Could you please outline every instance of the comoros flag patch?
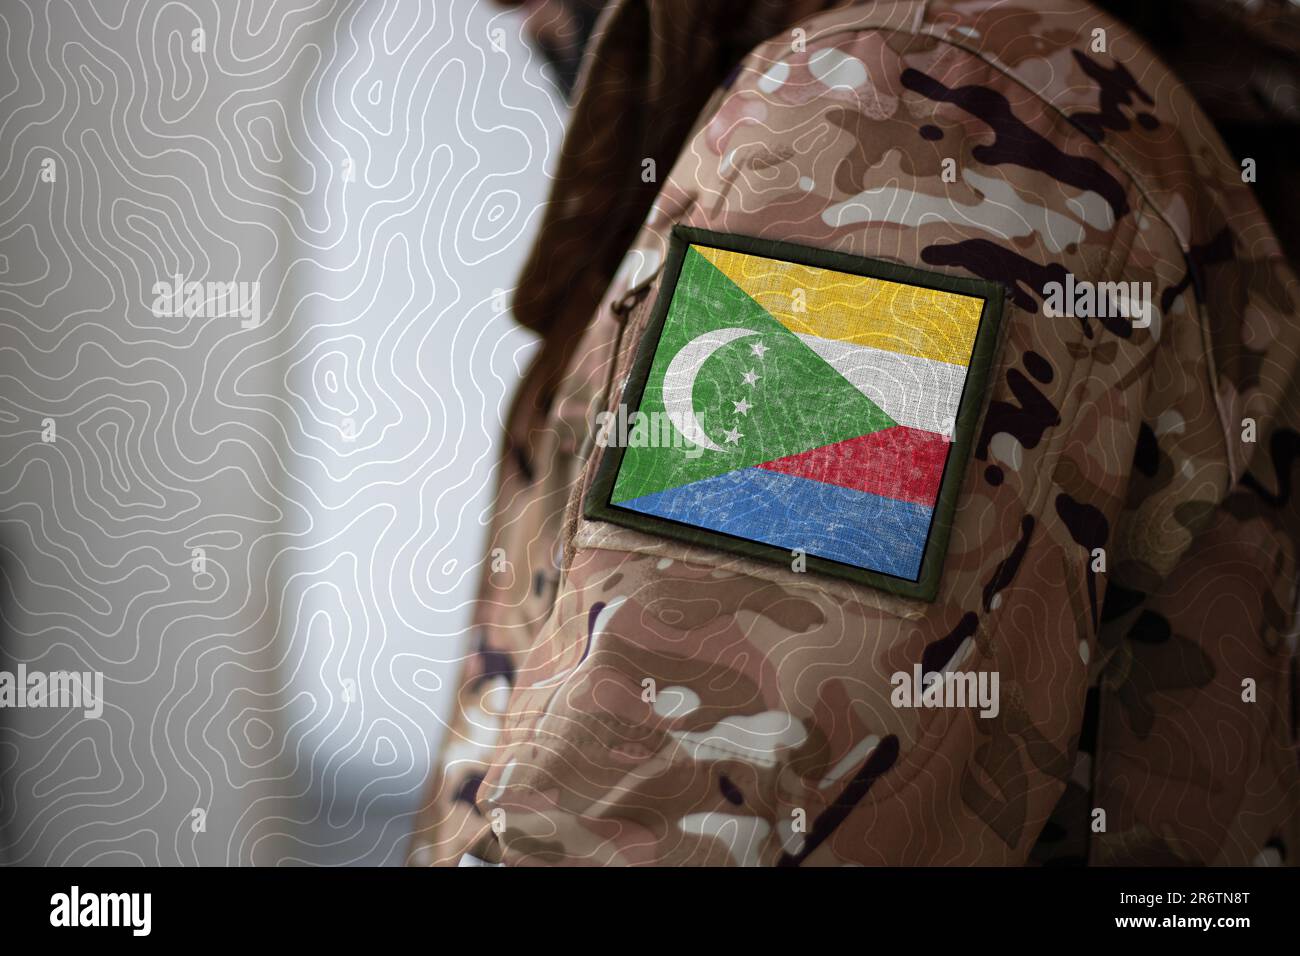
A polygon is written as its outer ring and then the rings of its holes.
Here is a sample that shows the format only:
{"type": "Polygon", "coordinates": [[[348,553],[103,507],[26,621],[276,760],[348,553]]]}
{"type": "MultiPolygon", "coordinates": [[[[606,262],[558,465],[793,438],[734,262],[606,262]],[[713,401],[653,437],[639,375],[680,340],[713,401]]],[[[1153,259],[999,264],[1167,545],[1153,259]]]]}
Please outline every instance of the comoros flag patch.
{"type": "Polygon", "coordinates": [[[655,533],[847,578],[927,600],[935,596],[949,526],[1000,318],[1002,290],[992,283],[922,271],[822,250],[678,227],[674,232],[660,293],[620,405],[601,434],[607,449],[585,506],[587,515],[655,533]]]}

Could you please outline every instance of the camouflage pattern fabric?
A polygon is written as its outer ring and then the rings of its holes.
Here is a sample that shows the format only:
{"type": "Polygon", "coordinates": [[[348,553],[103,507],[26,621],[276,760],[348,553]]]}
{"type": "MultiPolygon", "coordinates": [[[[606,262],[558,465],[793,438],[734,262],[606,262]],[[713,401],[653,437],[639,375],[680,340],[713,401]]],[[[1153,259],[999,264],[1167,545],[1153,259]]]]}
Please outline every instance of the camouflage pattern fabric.
{"type": "Polygon", "coordinates": [[[1296,665],[1300,455],[1300,288],[1231,156],[1189,94],[1122,24],[1076,0],[1015,3],[901,0],[736,19],[727,36],[768,30],[727,76],[723,42],[695,56],[654,29],[674,5],[627,1],[608,9],[596,29],[547,220],[516,299],[520,319],[547,337],[510,420],[472,650],[409,859],[416,864],[738,865],[1119,863],[1278,864],[1297,853],[1296,665]],[[614,408],[657,289],[667,236],[674,223],[809,245],[1002,283],[1009,295],[1003,333],[934,604],[584,520],[580,502],[602,452],[591,445],[595,414],[614,408]],[[916,666],[998,673],[1001,708],[991,720],[970,709],[894,707],[889,676],[916,666]],[[1043,287],[1068,275],[1079,281],[1151,283],[1152,321],[1046,315],[1043,287]],[[669,73],[677,89],[713,88],[706,103],[677,102],[646,77],[669,73]],[[642,161],[668,151],[676,159],[649,189],[641,184],[642,161]],[[615,276],[605,246],[641,224],[615,276]]]}

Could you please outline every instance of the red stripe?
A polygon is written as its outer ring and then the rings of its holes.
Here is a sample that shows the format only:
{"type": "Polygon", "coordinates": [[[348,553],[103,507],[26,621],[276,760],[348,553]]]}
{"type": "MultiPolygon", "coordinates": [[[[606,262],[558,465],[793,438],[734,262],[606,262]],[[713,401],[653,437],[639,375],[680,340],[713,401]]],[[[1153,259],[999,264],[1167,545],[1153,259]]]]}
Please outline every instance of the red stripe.
{"type": "Polygon", "coordinates": [[[895,426],[866,435],[813,449],[803,453],[762,463],[758,467],[899,500],[933,507],[939,488],[950,443],[941,435],[904,426],[895,426]]]}

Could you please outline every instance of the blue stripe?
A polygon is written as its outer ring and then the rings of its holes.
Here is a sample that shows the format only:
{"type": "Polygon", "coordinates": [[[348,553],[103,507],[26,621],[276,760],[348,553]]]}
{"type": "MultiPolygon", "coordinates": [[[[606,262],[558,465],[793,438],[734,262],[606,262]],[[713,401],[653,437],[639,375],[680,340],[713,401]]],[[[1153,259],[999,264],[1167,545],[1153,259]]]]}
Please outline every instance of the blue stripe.
{"type": "Polygon", "coordinates": [[[756,467],[735,471],[619,503],[619,507],[791,550],[801,547],[807,554],[916,581],[932,515],[932,508],[756,467]]]}

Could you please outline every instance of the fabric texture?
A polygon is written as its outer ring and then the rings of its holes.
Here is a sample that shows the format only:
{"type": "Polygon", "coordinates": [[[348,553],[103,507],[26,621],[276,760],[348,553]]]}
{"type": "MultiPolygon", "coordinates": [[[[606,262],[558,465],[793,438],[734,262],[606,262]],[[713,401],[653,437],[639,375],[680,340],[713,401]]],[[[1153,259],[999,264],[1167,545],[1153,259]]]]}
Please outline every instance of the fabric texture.
{"type": "MultiPolygon", "coordinates": [[[[1178,82],[1123,25],[1077,0],[993,4],[963,0],[845,4],[825,12],[723,5],[733,20],[692,17],[682,4],[627,0],[606,11],[587,61],[547,220],[519,292],[519,318],[548,337],[511,416],[498,493],[470,656],[410,855],[413,863],[453,863],[463,854],[504,864],[733,865],[1121,863],[1250,864],[1293,863],[1297,855],[1296,626],[1300,467],[1300,285],[1213,126],[1178,82]],[[584,517],[581,504],[609,450],[593,445],[594,417],[615,409],[645,337],[674,225],[782,241],[998,284],[1008,296],[1002,338],[961,482],[938,594],[930,603],[584,517]],[[896,706],[891,675],[917,668],[1000,675],[998,711],[896,706]],[[1149,283],[1153,311],[1146,326],[1112,316],[1048,316],[1045,286],[1064,281],[1149,283]],[[658,180],[641,180],[644,157],[658,159],[658,180]]],[[[809,450],[752,464],[774,481],[804,482],[809,450]]],[[[864,395],[900,426],[927,431],[919,415],[864,395]]]]}

